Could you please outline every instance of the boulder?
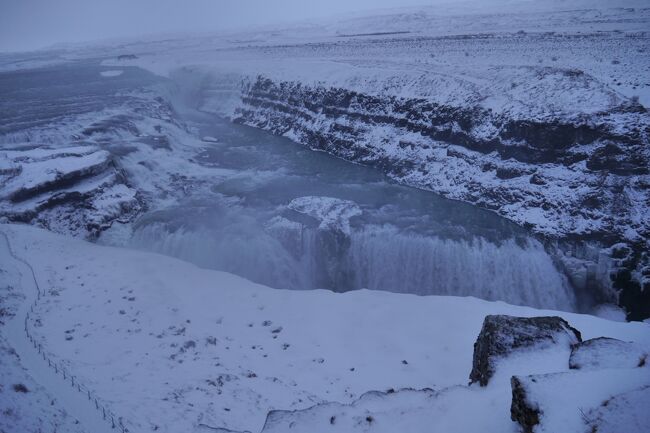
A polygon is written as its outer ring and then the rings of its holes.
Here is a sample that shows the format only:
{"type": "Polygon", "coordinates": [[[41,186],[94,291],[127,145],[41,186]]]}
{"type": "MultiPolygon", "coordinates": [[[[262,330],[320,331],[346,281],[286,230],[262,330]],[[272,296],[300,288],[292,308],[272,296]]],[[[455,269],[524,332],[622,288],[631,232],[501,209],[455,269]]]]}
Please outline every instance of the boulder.
{"type": "Polygon", "coordinates": [[[555,316],[549,317],[516,317],[501,315],[488,315],[485,319],[480,333],[474,345],[473,364],[470,376],[470,383],[479,382],[481,386],[486,386],[496,370],[497,359],[508,357],[511,353],[524,349],[538,349],[561,343],[569,347],[582,341],[580,332],[568,324],[564,319],[555,316]]]}
{"type": "Polygon", "coordinates": [[[650,386],[650,370],[647,366],[640,368],[623,368],[599,370],[572,370],[565,372],[524,376],[513,376],[511,380],[512,394],[511,419],[519,424],[525,433],[579,433],[608,431],[613,432],[648,432],[648,425],[643,423],[649,418],[644,414],[647,401],[645,389],[650,386]]]}
{"type": "Polygon", "coordinates": [[[540,411],[536,404],[531,404],[527,399],[527,394],[524,382],[518,376],[513,376],[511,379],[512,394],[511,413],[511,419],[516,422],[519,423],[525,433],[532,433],[534,426],[539,425],[540,411]]]}
{"type": "Polygon", "coordinates": [[[591,370],[613,368],[635,368],[645,365],[648,354],[646,350],[637,344],[623,341],[611,338],[601,337],[588,340],[573,346],[568,366],[572,369],[591,370]]]}

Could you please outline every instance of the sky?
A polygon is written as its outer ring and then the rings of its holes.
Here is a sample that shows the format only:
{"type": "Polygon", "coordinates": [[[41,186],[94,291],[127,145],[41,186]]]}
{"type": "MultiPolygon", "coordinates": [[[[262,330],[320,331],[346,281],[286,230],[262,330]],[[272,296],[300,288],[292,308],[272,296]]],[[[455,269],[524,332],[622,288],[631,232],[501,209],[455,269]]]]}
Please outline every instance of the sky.
{"type": "Polygon", "coordinates": [[[226,30],[269,25],[335,16],[351,12],[399,6],[411,6],[431,4],[440,0],[0,0],[0,51],[23,51],[36,49],[59,43],[90,41],[160,33],[201,32],[226,30]]]}

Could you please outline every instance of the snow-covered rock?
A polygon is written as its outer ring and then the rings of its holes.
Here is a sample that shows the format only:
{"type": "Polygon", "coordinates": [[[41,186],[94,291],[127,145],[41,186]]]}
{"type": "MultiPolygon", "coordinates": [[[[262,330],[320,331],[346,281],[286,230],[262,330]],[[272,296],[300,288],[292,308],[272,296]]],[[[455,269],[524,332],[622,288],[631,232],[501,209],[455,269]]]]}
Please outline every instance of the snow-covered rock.
{"type": "Polygon", "coordinates": [[[648,355],[648,353],[646,349],[635,344],[605,337],[601,337],[594,339],[586,340],[572,347],[571,356],[569,360],[570,369],[591,370],[610,368],[633,368],[645,365],[648,355]]]}
{"type": "Polygon", "coordinates": [[[527,351],[543,349],[556,344],[568,348],[582,341],[580,332],[571,326],[561,317],[534,317],[528,318],[522,317],[496,316],[490,315],[485,318],[481,331],[474,345],[473,365],[469,380],[473,383],[478,382],[482,386],[486,386],[498,367],[499,361],[519,351],[527,351]]]}
{"type": "Polygon", "coordinates": [[[44,146],[36,148],[26,147],[0,152],[0,157],[5,165],[12,166],[13,170],[5,170],[0,176],[0,214],[14,221],[31,222],[37,223],[56,231],[79,234],[83,236],[93,236],[119,218],[127,219],[137,213],[141,207],[136,191],[126,185],[123,174],[115,164],[110,153],[95,146],[74,146],[58,147],[44,146]]]}
{"type": "MultiPolygon", "coordinates": [[[[625,368],[557,373],[522,377],[517,375],[512,378],[513,398],[511,411],[513,420],[517,421],[526,433],[586,432],[593,423],[588,413],[591,409],[597,414],[608,405],[609,400],[623,393],[629,393],[650,386],[650,367],[625,368]]],[[[643,399],[632,402],[620,399],[622,411],[617,431],[629,431],[648,432],[648,425],[639,426],[639,420],[645,417],[642,410],[638,404],[644,404],[643,399]],[[625,407],[626,403],[631,404],[631,407],[625,407]]],[[[611,411],[605,410],[611,419],[617,417],[611,411]]]]}
{"type": "Polygon", "coordinates": [[[288,208],[299,213],[307,215],[314,218],[319,221],[319,228],[326,230],[337,230],[349,236],[350,230],[350,218],[361,215],[362,212],[358,205],[351,201],[328,197],[322,197],[308,196],[294,199],[288,204],[288,208]]]}

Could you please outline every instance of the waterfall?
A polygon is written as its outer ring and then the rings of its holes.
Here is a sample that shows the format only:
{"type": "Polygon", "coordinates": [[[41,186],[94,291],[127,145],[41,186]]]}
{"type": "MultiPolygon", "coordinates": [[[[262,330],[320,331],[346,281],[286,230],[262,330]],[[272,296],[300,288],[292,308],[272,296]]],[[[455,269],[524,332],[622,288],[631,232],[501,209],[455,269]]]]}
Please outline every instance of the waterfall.
{"type": "Polygon", "coordinates": [[[573,291],[564,275],[558,270],[540,242],[531,238],[521,242],[512,238],[496,243],[477,237],[467,240],[453,240],[430,236],[398,233],[394,228],[384,227],[357,232],[352,235],[348,257],[348,266],[355,274],[354,286],[370,289],[424,295],[442,295],[473,296],[489,300],[501,300],[509,303],[550,309],[573,310],[576,302],[573,291]]]}
{"type": "Polygon", "coordinates": [[[256,282],[278,288],[297,289],[305,288],[307,284],[296,261],[285,249],[279,241],[260,230],[251,230],[250,226],[241,225],[239,231],[230,224],[223,230],[204,229],[190,230],[184,227],[171,230],[165,223],[153,223],[135,230],[129,246],[134,248],[156,252],[185,260],[204,268],[221,270],[242,276],[256,282]]]}
{"type": "Polygon", "coordinates": [[[401,232],[393,226],[366,226],[347,235],[335,230],[325,230],[284,220],[285,224],[274,224],[271,229],[240,220],[235,224],[226,224],[218,229],[213,227],[189,230],[183,227],[172,229],[161,221],[137,228],[131,240],[131,246],[177,257],[204,267],[231,272],[272,287],[292,289],[324,289],[343,291],[363,288],[421,295],[439,295],[472,296],[488,300],[499,300],[514,304],[561,310],[575,310],[576,300],[568,280],[556,267],[541,243],[531,238],[523,240],[511,238],[494,243],[483,238],[452,239],[401,232]]]}

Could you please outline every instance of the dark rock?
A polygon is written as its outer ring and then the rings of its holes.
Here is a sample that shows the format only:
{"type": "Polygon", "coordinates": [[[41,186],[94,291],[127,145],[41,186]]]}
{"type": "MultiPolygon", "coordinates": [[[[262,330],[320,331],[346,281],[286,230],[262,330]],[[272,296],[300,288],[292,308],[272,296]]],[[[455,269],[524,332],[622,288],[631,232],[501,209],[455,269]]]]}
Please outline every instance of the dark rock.
{"type": "Polygon", "coordinates": [[[511,179],[524,175],[525,173],[524,171],[518,168],[512,167],[498,167],[496,170],[496,176],[499,178],[504,180],[511,179]]]}
{"type": "Polygon", "coordinates": [[[533,429],[539,422],[539,417],[540,413],[538,408],[528,403],[526,396],[525,388],[518,377],[514,376],[511,379],[512,396],[511,411],[511,419],[521,425],[525,433],[533,433],[533,429]]]}
{"type": "MultiPolygon", "coordinates": [[[[483,153],[488,153],[496,150],[504,160],[509,158],[528,163],[555,162],[567,156],[567,150],[577,144],[584,144],[605,140],[640,144],[640,140],[621,135],[601,123],[565,123],[555,120],[540,122],[536,121],[503,119],[490,111],[479,107],[442,105],[422,99],[410,99],[387,96],[366,95],[342,88],[329,88],[305,86],[295,82],[276,82],[261,76],[243,89],[242,101],[244,105],[234,114],[236,121],[269,130],[274,133],[281,134],[291,129],[309,133],[313,137],[305,142],[316,143],[316,147],[342,157],[352,147],[358,146],[354,140],[343,140],[343,146],[339,143],[341,135],[352,136],[360,133],[359,128],[335,124],[325,130],[304,131],[300,121],[313,121],[317,113],[333,119],[345,116],[350,121],[365,125],[387,124],[440,141],[458,145],[483,153]],[[494,125],[499,132],[493,136],[479,137],[472,133],[472,129],[479,125],[494,125]],[[262,111],[264,116],[255,116],[262,111]]],[[[632,164],[636,167],[644,167],[637,162],[632,164]]]]}
{"type": "Polygon", "coordinates": [[[643,156],[642,152],[638,151],[635,146],[624,147],[611,143],[609,143],[595,150],[586,163],[588,169],[594,171],[603,171],[620,175],[642,175],[648,173],[648,162],[643,156]]]}
{"type": "Polygon", "coordinates": [[[612,283],[613,287],[619,290],[619,305],[623,307],[627,312],[626,320],[633,321],[640,321],[644,320],[650,316],[650,290],[646,290],[650,285],[646,282],[642,285],[640,282],[632,280],[624,280],[620,278],[615,278],[612,283]]]}
{"type": "Polygon", "coordinates": [[[650,317],[650,283],[647,269],[650,265],[650,257],[647,252],[648,244],[642,242],[634,244],[619,243],[612,246],[609,253],[612,260],[610,268],[610,276],[611,286],[618,294],[618,305],[624,308],[627,314],[627,321],[643,320],[650,317]]]}
{"type": "Polygon", "coordinates": [[[544,180],[542,176],[537,173],[535,173],[530,177],[529,181],[531,184],[540,185],[546,185],[546,181],[544,180]]]}
{"type": "Polygon", "coordinates": [[[521,349],[540,348],[558,344],[572,345],[582,341],[580,332],[571,326],[563,319],[557,316],[547,317],[533,317],[529,318],[500,315],[488,315],[485,319],[480,333],[474,345],[473,366],[470,375],[470,383],[479,382],[481,386],[486,386],[496,370],[496,363],[499,358],[505,358],[510,354],[521,349]]]}
{"type": "Polygon", "coordinates": [[[602,337],[588,340],[572,347],[571,355],[569,361],[569,367],[572,369],[579,369],[588,370],[614,368],[635,368],[643,365],[649,354],[643,348],[636,344],[611,338],[602,337]]]}
{"type": "Polygon", "coordinates": [[[16,392],[21,393],[25,393],[29,392],[28,388],[23,384],[22,383],[18,383],[13,385],[13,390],[16,392]]]}
{"type": "Polygon", "coordinates": [[[631,256],[632,250],[629,246],[624,243],[620,243],[611,247],[611,257],[615,259],[621,260],[626,259],[631,256]]]}
{"type": "Polygon", "coordinates": [[[82,134],[87,137],[97,134],[117,134],[122,131],[127,132],[135,136],[141,136],[140,132],[134,121],[129,116],[118,114],[120,115],[115,115],[108,118],[97,121],[82,130],[82,134]]]}
{"type": "Polygon", "coordinates": [[[10,200],[15,203],[26,200],[38,195],[70,187],[88,178],[104,172],[113,166],[112,160],[108,157],[95,163],[87,165],[76,170],[71,170],[66,172],[60,173],[52,180],[36,183],[32,186],[20,188],[11,194],[10,200]]]}

